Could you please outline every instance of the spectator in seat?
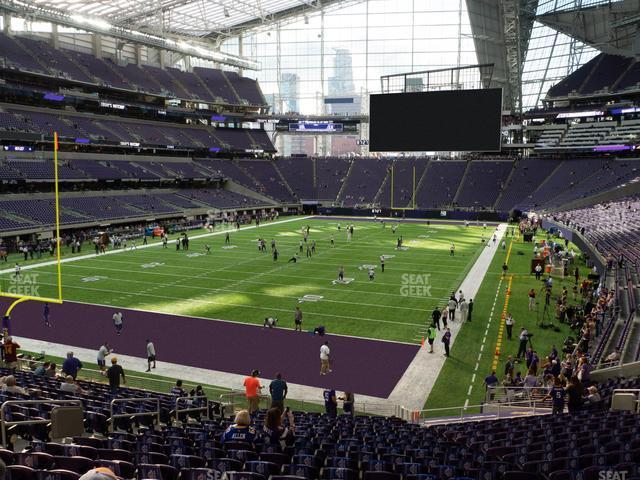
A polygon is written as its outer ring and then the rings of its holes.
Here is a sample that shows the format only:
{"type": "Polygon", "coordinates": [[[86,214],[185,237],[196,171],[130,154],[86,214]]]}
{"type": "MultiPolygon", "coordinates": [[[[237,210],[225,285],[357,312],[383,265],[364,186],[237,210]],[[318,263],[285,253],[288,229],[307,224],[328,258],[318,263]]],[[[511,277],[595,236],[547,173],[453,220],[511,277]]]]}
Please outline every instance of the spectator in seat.
{"type": "Polygon", "coordinates": [[[601,397],[595,385],[591,386],[587,389],[587,394],[584,400],[584,404],[587,405],[595,405],[601,402],[601,397]]]}
{"type": "Polygon", "coordinates": [[[56,371],[57,365],[53,362],[52,361],[49,365],[49,367],[45,372],[45,377],[50,378],[55,378],[57,375],[56,371]]]}
{"type": "Polygon", "coordinates": [[[612,363],[616,362],[620,360],[620,354],[618,348],[615,348],[613,352],[608,355],[604,360],[608,363],[612,363]]]}
{"type": "Polygon", "coordinates": [[[34,375],[37,376],[45,376],[47,371],[50,367],[50,362],[43,362],[45,363],[39,365],[34,371],[34,375]]]}
{"type": "Polygon", "coordinates": [[[256,437],[256,430],[251,425],[251,417],[248,410],[242,410],[236,415],[234,424],[228,427],[222,435],[221,440],[223,444],[227,442],[245,442],[251,444],[253,447],[256,437]]]}
{"type": "Polygon", "coordinates": [[[17,385],[16,379],[13,375],[9,375],[2,380],[3,384],[1,390],[4,393],[26,395],[28,395],[25,389],[17,385]]]}
{"type": "Polygon", "coordinates": [[[71,375],[67,375],[64,382],[61,384],[60,389],[63,392],[70,393],[76,395],[83,394],[82,390],[79,385],[75,381],[75,380],[71,375]]]}
{"type": "Polygon", "coordinates": [[[75,380],[77,377],[78,372],[83,366],[79,359],[74,357],[74,353],[71,351],[67,353],[67,357],[64,361],[62,367],[62,373],[67,376],[71,376],[75,380]]]}
{"type": "Polygon", "coordinates": [[[113,471],[108,468],[104,467],[98,467],[90,470],[80,477],[80,480],[118,480],[118,478],[113,471]]]}
{"type": "Polygon", "coordinates": [[[183,383],[182,380],[177,380],[175,386],[171,388],[170,394],[179,397],[185,397],[187,396],[187,392],[182,388],[183,383]]]}
{"type": "Polygon", "coordinates": [[[293,415],[288,406],[283,412],[277,408],[270,408],[267,412],[263,429],[262,434],[265,444],[278,445],[283,449],[287,444],[289,439],[292,442],[295,429],[295,423],[293,415]],[[283,426],[283,422],[286,418],[288,421],[288,426],[283,426]]]}

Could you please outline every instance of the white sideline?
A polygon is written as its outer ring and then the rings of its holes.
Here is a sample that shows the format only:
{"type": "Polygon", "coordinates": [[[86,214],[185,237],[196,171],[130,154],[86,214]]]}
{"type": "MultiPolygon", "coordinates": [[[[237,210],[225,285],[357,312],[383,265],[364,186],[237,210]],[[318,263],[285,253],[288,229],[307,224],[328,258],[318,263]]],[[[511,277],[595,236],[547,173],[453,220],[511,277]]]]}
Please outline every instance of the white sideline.
{"type": "MultiPolygon", "coordinates": [[[[152,374],[164,376],[170,379],[179,379],[193,383],[204,384],[236,390],[244,390],[243,382],[246,375],[235,374],[231,373],[200,368],[165,362],[157,361],[157,368],[152,370],[152,374]]],[[[75,356],[88,366],[97,367],[97,350],[19,337],[13,337],[23,350],[35,352],[45,351],[48,355],[65,358],[68,351],[73,351],[75,356]]],[[[323,389],[304,385],[288,383],[289,391],[288,398],[319,404],[323,402],[323,389]]],[[[147,362],[146,358],[124,355],[114,352],[118,359],[118,363],[125,369],[125,374],[135,372],[140,373],[145,371],[147,367],[147,362]]],[[[379,405],[388,403],[386,399],[362,395],[357,395],[356,401],[379,405]]],[[[261,379],[261,383],[266,389],[271,379],[261,379]]],[[[168,383],[167,388],[167,393],[172,385],[168,383]]]]}
{"type": "MultiPolygon", "coordinates": [[[[66,263],[110,255],[123,253],[131,250],[127,248],[109,250],[104,253],[97,255],[95,253],[63,258],[59,263],[66,263]]],[[[54,265],[57,265],[57,260],[50,260],[52,261],[41,262],[29,265],[21,266],[21,271],[54,265]]],[[[264,226],[268,226],[287,223],[295,221],[303,220],[312,218],[312,216],[298,217],[297,216],[292,218],[283,220],[278,220],[269,223],[265,223],[264,226]]],[[[238,231],[227,229],[198,235],[189,238],[192,240],[214,236],[225,234],[231,231],[238,231]]],[[[161,246],[163,242],[158,242],[145,245],[136,246],[136,249],[143,249],[161,246]]],[[[241,228],[239,231],[243,231],[251,229],[260,228],[255,225],[252,225],[241,228]]],[[[0,274],[13,273],[15,268],[8,268],[10,269],[0,270],[0,274]]]]}
{"type": "MultiPolygon", "coordinates": [[[[425,348],[421,348],[403,375],[390,395],[388,401],[405,407],[414,411],[422,410],[445,363],[445,357],[441,355],[444,350],[440,340],[441,334],[440,331],[434,345],[434,353],[430,354],[426,343],[425,348]]],[[[488,235],[489,239],[489,246],[483,249],[473,266],[458,289],[462,291],[467,300],[475,298],[494,256],[500,245],[507,226],[501,223],[496,229],[498,238],[494,245],[491,239],[492,235],[488,235]]],[[[451,332],[451,347],[453,347],[456,337],[462,326],[458,318],[455,322],[448,321],[451,332]]],[[[425,312],[425,328],[431,317],[431,312],[425,312]]],[[[452,348],[452,355],[455,356],[455,349],[452,348]]]]}

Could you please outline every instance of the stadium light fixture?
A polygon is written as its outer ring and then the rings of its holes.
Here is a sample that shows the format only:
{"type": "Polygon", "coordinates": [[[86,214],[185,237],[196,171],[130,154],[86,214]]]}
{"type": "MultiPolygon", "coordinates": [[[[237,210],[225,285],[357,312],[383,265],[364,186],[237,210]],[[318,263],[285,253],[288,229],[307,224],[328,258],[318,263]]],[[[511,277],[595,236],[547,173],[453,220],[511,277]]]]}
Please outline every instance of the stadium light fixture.
{"type": "Polygon", "coordinates": [[[227,19],[228,18],[230,17],[230,13],[228,9],[226,8],[228,7],[224,7],[223,10],[224,15],[227,19]]]}
{"type": "Polygon", "coordinates": [[[108,22],[102,19],[75,14],[71,16],[72,20],[80,24],[85,24],[88,26],[98,29],[104,30],[108,30],[112,28],[112,25],[108,22]]]}

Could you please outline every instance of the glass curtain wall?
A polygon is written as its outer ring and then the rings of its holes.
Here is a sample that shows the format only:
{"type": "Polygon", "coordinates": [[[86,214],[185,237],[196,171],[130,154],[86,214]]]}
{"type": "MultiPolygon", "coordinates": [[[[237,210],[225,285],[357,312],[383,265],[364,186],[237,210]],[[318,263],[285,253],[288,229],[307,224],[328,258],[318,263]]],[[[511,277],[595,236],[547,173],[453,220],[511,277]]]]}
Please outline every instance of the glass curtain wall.
{"type": "Polygon", "coordinates": [[[380,75],[477,64],[477,60],[465,0],[365,0],[357,2],[347,2],[342,6],[327,8],[309,15],[243,33],[242,38],[229,38],[222,46],[223,51],[244,55],[261,63],[261,72],[243,72],[259,80],[262,89],[275,112],[296,112],[304,114],[332,113],[326,105],[325,97],[357,96],[355,109],[366,103],[361,101],[365,94],[380,92],[380,75]]]}

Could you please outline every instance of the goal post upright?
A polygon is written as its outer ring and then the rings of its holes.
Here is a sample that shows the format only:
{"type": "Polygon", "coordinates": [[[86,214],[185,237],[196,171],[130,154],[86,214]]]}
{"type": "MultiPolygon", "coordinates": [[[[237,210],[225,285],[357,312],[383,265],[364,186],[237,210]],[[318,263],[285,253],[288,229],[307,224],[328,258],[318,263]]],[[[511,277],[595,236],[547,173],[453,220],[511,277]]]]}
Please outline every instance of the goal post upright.
{"type": "Polygon", "coordinates": [[[33,295],[25,295],[16,293],[0,291],[0,297],[9,298],[13,300],[5,313],[3,321],[3,328],[7,329],[9,319],[14,308],[21,303],[28,301],[35,301],[44,303],[63,304],[62,289],[61,256],[60,217],[59,182],[58,153],[58,133],[54,132],[53,136],[54,140],[53,156],[54,170],[54,198],[55,232],[56,258],[57,296],[44,297],[33,295]]]}

